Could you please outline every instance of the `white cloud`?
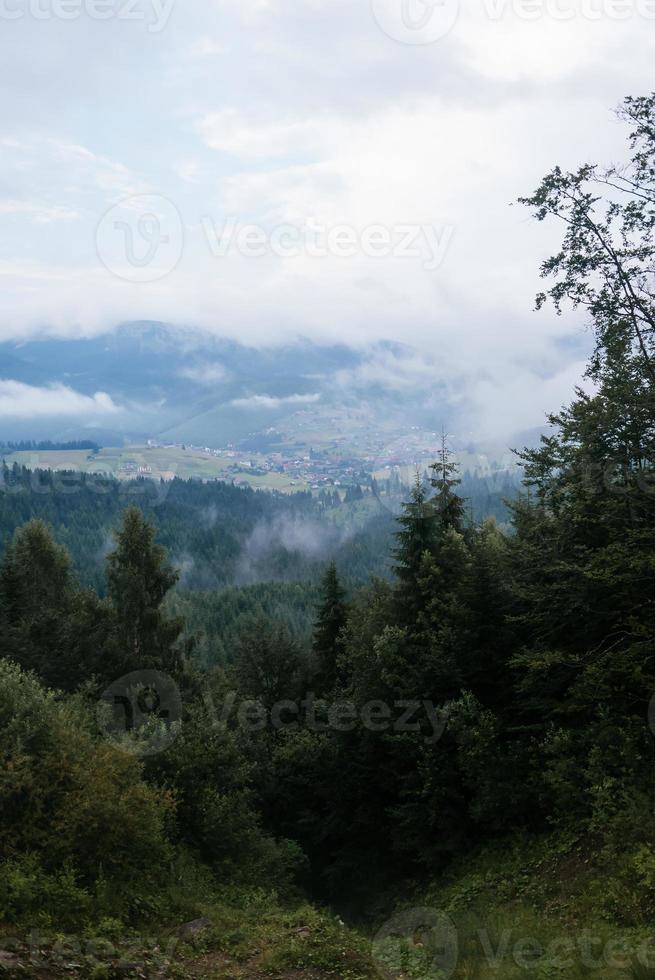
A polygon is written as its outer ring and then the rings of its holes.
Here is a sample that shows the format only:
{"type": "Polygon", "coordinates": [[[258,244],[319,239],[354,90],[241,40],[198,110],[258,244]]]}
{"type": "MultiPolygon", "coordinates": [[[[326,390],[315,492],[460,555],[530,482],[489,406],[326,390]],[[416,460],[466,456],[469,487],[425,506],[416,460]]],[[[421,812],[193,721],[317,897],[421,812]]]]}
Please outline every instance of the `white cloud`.
{"type": "Polygon", "coordinates": [[[202,385],[210,386],[225,379],[227,373],[225,367],[219,363],[214,363],[205,365],[185,368],[180,371],[180,376],[202,385]]]}
{"type": "Polygon", "coordinates": [[[147,185],[141,180],[124,164],[95,153],[83,145],[71,144],[58,140],[51,140],[49,147],[54,158],[65,166],[74,168],[79,177],[92,183],[100,190],[115,195],[129,196],[142,193],[147,189],[147,185]]]}
{"type": "Polygon", "coordinates": [[[0,215],[25,215],[35,224],[47,224],[58,221],[73,221],[80,218],[79,212],[66,207],[49,206],[23,200],[0,199],[0,215]]]}
{"type": "Polygon", "coordinates": [[[313,404],[319,401],[321,396],[318,394],[310,394],[306,395],[296,394],[285,397],[275,397],[267,395],[256,395],[245,398],[234,399],[229,404],[234,407],[255,410],[268,409],[273,410],[289,406],[295,406],[313,404]]]}
{"type": "Polygon", "coordinates": [[[429,387],[437,382],[442,374],[440,367],[432,358],[424,357],[413,351],[398,352],[387,350],[373,351],[371,356],[355,368],[337,372],[334,380],[340,386],[350,391],[354,391],[376,385],[395,391],[401,391],[429,387]]]}
{"type": "Polygon", "coordinates": [[[575,361],[562,369],[545,377],[531,371],[511,372],[508,376],[482,379],[470,383],[464,396],[469,404],[462,406],[464,423],[480,438],[491,437],[540,427],[544,424],[546,413],[556,413],[562,407],[570,403],[576,386],[587,387],[582,382],[585,366],[585,362],[575,361]]]}
{"type": "Polygon", "coordinates": [[[310,151],[321,145],[321,127],[311,119],[292,120],[287,122],[268,124],[261,121],[251,121],[233,107],[205,115],[198,123],[198,130],[210,148],[247,158],[286,156],[293,153],[310,151]]]}
{"type": "Polygon", "coordinates": [[[91,396],[87,396],[61,384],[44,387],[35,387],[11,380],[0,380],[0,418],[30,419],[42,417],[63,416],[91,416],[114,414],[120,410],[109,395],[100,391],[91,396]]]}
{"type": "Polygon", "coordinates": [[[201,59],[219,56],[225,53],[225,44],[211,37],[205,36],[191,43],[186,50],[187,56],[192,59],[201,59]]]}
{"type": "Polygon", "coordinates": [[[174,165],[174,171],[179,178],[185,183],[193,184],[198,182],[202,175],[202,171],[201,164],[195,160],[184,160],[174,165]]]}

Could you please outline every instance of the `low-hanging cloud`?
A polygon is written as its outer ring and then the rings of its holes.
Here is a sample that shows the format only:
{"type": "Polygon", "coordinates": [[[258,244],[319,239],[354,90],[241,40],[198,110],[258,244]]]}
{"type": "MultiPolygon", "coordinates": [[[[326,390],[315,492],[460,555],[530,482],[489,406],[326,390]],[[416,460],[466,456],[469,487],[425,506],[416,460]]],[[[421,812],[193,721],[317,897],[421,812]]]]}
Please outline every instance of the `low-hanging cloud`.
{"type": "MultiPolygon", "coordinates": [[[[282,515],[270,520],[262,520],[254,528],[244,543],[237,567],[237,581],[242,584],[270,579],[276,558],[284,554],[297,556],[309,562],[325,561],[338,547],[351,538],[354,532],[352,527],[337,525],[306,518],[282,515]]],[[[275,577],[284,577],[284,571],[282,567],[275,572],[275,577]]],[[[296,568],[296,564],[292,563],[291,567],[296,568]]]]}
{"type": "Polygon", "coordinates": [[[203,365],[186,367],[180,371],[180,376],[204,386],[211,386],[226,379],[227,373],[225,367],[219,363],[211,363],[203,365]]]}
{"type": "Polygon", "coordinates": [[[28,419],[41,417],[64,416],[78,417],[110,415],[116,413],[120,410],[108,393],[98,392],[89,397],[61,384],[44,387],[37,387],[10,380],[0,380],[0,418],[28,419]]]}
{"type": "Polygon", "coordinates": [[[257,410],[266,409],[272,410],[286,407],[313,404],[319,401],[321,397],[320,394],[294,394],[294,395],[283,397],[276,397],[268,395],[255,395],[243,398],[238,398],[231,401],[230,405],[237,408],[257,410]]]}

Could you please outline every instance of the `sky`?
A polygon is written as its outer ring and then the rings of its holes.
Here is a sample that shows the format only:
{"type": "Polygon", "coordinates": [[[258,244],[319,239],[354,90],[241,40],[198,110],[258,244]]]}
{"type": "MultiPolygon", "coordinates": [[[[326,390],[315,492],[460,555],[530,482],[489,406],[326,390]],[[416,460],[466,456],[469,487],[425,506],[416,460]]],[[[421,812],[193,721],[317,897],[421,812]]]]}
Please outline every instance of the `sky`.
{"type": "Polygon", "coordinates": [[[461,388],[474,426],[479,415],[501,428],[519,417],[531,424],[566,399],[582,372],[590,337],[580,316],[533,312],[540,262],[558,246],[558,229],[536,222],[514,200],[533,190],[553,164],[571,169],[588,160],[617,161],[625,156],[625,129],[612,112],[626,94],[644,94],[652,88],[654,0],[0,0],[0,338],[21,340],[42,332],[69,337],[101,333],[126,320],[147,319],[198,327],[254,345],[276,345],[299,337],[366,346],[382,339],[401,341],[418,350],[404,384],[432,370],[461,388]]]}

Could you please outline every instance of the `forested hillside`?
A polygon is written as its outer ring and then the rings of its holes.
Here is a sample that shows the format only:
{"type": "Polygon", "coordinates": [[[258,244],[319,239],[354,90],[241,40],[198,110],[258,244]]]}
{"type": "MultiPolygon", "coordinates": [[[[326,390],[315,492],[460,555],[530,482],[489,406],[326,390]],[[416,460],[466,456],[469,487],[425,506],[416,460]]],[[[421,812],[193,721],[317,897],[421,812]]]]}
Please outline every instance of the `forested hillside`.
{"type": "Polygon", "coordinates": [[[511,505],[511,528],[472,519],[447,441],[426,482],[419,476],[396,520],[385,514],[318,556],[275,550],[264,567],[277,586],[190,595],[175,592],[183,552],[219,586],[237,580],[243,535],[278,521],[318,521],[314,503],[306,497],[285,500],[223,487],[174,483],[162,504],[125,508],[117,487],[99,496],[44,493],[35,518],[29,494],[4,497],[3,534],[17,524],[0,565],[0,762],[0,913],[12,926],[104,936],[158,925],[169,932],[185,918],[206,916],[192,967],[185,947],[176,968],[216,976],[445,978],[653,977],[655,965],[645,952],[655,913],[655,639],[655,302],[652,294],[655,152],[655,97],[626,100],[623,111],[632,131],[630,164],[616,170],[552,171],[526,204],[539,219],[563,218],[562,249],[543,266],[550,299],[586,308],[596,338],[585,386],[552,415],[540,447],[521,452],[526,489],[511,505]],[[67,551],[40,518],[46,518],[80,555],[114,523],[99,592],[79,583],[67,551]],[[622,947],[592,967],[580,950],[581,935],[622,947]],[[509,920],[523,953],[510,956],[500,934],[509,920]],[[377,550],[389,519],[394,532],[387,544],[390,576],[377,550]],[[336,921],[337,913],[376,938],[372,945],[336,921]],[[331,910],[321,914],[302,906],[302,894],[331,910]],[[436,928],[425,908],[449,922],[452,934],[436,928]],[[456,938],[451,961],[442,952],[448,936],[456,938]],[[213,504],[212,521],[196,518],[213,504]]]}
{"type": "Polygon", "coordinates": [[[138,506],[158,528],[159,538],[182,573],[181,585],[188,589],[205,589],[264,581],[300,581],[319,575],[325,560],[337,559],[347,577],[360,581],[383,566],[393,519],[384,506],[371,500],[369,508],[325,506],[306,492],[290,495],[239,488],[227,483],[175,479],[167,483],[138,480],[128,483],[75,473],[28,470],[21,467],[4,468],[0,477],[5,491],[0,498],[0,549],[6,546],[15,528],[31,518],[43,519],[52,529],[58,541],[67,547],[83,582],[103,591],[103,561],[111,546],[111,532],[130,503],[138,506]]]}
{"type": "MultiPolygon", "coordinates": [[[[310,641],[320,578],[327,563],[335,561],[349,590],[363,585],[372,573],[388,579],[393,571],[389,553],[395,524],[388,499],[357,491],[294,495],[252,490],[226,483],[176,479],[167,483],[142,479],[122,483],[106,476],[62,471],[56,472],[3,465],[0,474],[0,554],[6,549],[16,528],[33,518],[45,521],[57,542],[67,549],[80,582],[105,595],[104,563],[112,544],[112,531],[129,504],[137,505],[156,528],[158,537],[179,573],[175,592],[168,604],[183,614],[196,638],[197,657],[208,665],[229,661],[238,633],[262,615],[285,623],[298,640],[310,641]]],[[[508,518],[507,502],[517,495],[519,486],[515,476],[502,472],[488,478],[466,474],[467,514],[508,518]]]]}
{"type": "MultiPolygon", "coordinates": [[[[393,500],[376,496],[370,489],[315,495],[300,492],[290,495],[238,487],[226,482],[175,479],[167,482],[144,479],[122,482],[103,475],[33,469],[0,463],[0,553],[4,550],[16,527],[35,517],[44,520],[52,529],[56,539],[68,549],[82,581],[100,591],[104,589],[103,562],[111,543],[111,531],[128,505],[137,505],[157,527],[159,538],[182,573],[181,586],[189,590],[218,588],[255,582],[317,580],[326,561],[336,560],[345,578],[361,584],[373,573],[386,574],[390,537],[393,532],[393,500]]],[[[492,516],[503,522],[508,519],[507,503],[519,494],[520,484],[516,475],[503,472],[486,477],[465,473],[463,489],[468,514],[479,519],[492,516]]],[[[398,483],[398,499],[409,489],[398,483]]]]}

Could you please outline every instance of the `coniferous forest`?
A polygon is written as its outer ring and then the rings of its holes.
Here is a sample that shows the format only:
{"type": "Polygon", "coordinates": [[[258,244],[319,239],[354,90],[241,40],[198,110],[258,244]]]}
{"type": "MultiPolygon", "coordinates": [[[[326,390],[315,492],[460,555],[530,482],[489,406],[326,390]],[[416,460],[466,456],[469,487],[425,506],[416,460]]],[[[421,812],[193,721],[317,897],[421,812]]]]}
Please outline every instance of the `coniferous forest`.
{"type": "Polygon", "coordinates": [[[536,304],[585,315],[594,345],[583,384],[553,414],[537,448],[517,449],[523,480],[501,511],[471,503],[446,437],[427,480],[419,473],[398,516],[383,512],[344,530],[309,493],[290,497],[176,480],[163,501],[145,480],[132,500],[116,485],[66,494],[50,474],[5,469],[0,504],[0,756],[0,919],[5,942],[0,968],[21,976],[142,976],[404,978],[653,977],[655,960],[655,392],[655,96],[626,98],[619,114],[629,136],[622,164],[551,171],[521,204],[535,219],[558,228],[560,247],[542,266],[544,289],[536,304]],[[298,523],[325,542],[319,553],[275,544],[243,565],[243,544],[260,524],[298,523]]]}

